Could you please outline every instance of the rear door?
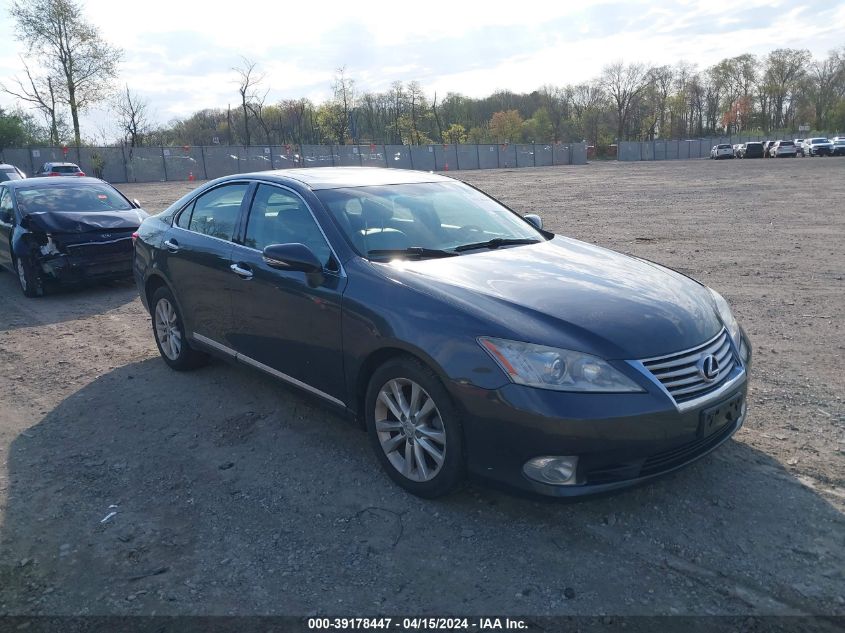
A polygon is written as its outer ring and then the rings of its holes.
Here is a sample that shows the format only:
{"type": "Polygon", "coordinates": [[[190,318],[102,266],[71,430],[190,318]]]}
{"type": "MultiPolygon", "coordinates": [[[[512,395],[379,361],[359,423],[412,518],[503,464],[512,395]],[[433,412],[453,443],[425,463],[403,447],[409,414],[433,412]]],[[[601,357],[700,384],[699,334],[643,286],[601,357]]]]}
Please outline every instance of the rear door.
{"type": "Polygon", "coordinates": [[[185,322],[185,327],[189,335],[196,335],[206,342],[224,344],[231,325],[231,293],[236,277],[230,269],[233,244],[232,240],[239,226],[242,206],[251,185],[247,182],[228,182],[205,192],[186,207],[176,216],[172,227],[166,232],[162,250],[163,266],[170,281],[185,322]]]}
{"type": "Polygon", "coordinates": [[[341,405],[345,397],[341,329],[341,303],[346,277],[324,234],[306,203],[296,192],[281,186],[262,183],[255,190],[241,244],[235,244],[232,253],[232,262],[242,273],[234,276],[232,342],[245,361],[318,394],[341,405]],[[301,243],[309,247],[323,264],[322,279],[318,281],[301,272],[280,270],[271,267],[263,260],[262,251],[267,245],[280,243],[301,243]]]}
{"type": "Polygon", "coordinates": [[[4,186],[0,186],[0,266],[12,269],[11,250],[11,235],[14,224],[14,213],[11,193],[8,188],[4,186]]]}

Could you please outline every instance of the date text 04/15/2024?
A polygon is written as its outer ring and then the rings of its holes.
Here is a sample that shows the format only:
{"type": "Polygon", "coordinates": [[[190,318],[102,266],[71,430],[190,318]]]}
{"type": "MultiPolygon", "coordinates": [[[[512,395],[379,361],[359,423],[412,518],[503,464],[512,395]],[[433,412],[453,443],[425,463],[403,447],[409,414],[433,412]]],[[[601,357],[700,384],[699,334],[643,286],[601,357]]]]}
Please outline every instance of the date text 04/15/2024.
{"type": "Polygon", "coordinates": [[[529,628],[524,620],[519,619],[492,617],[464,618],[414,617],[395,618],[387,617],[325,618],[313,617],[307,619],[307,627],[311,630],[363,630],[374,629],[405,630],[409,631],[418,630],[470,630],[481,631],[504,630],[524,630],[529,628]]]}

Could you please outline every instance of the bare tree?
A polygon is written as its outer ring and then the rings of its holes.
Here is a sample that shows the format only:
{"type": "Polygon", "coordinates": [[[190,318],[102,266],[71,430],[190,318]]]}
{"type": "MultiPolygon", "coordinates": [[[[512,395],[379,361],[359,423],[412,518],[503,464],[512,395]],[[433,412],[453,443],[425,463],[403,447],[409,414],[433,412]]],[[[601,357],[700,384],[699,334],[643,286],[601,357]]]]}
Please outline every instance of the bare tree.
{"type": "Polygon", "coordinates": [[[76,145],[81,143],[79,113],[91,105],[107,98],[111,90],[111,83],[117,76],[117,68],[123,52],[104,41],[98,29],[83,18],[81,5],[74,0],[21,0],[12,5],[10,12],[17,23],[16,36],[28,45],[30,54],[43,61],[48,76],[61,77],[63,85],[58,98],[70,108],[76,145]]]}
{"type": "Polygon", "coordinates": [[[356,103],[354,85],[354,81],[345,75],[345,66],[337,69],[333,88],[334,100],[335,104],[340,111],[338,123],[339,129],[339,143],[344,144],[349,131],[349,127],[351,119],[351,115],[356,103]]]}
{"type": "Polygon", "coordinates": [[[627,126],[634,103],[648,85],[648,67],[642,63],[626,65],[621,61],[605,66],[601,78],[601,84],[613,100],[616,108],[617,120],[617,138],[620,140],[624,139],[627,126]]]}
{"type": "Polygon", "coordinates": [[[50,144],[55,146],[59,144],[59,126],[58,99],[54,79],[49,76],[35,78],[26,63],[22,60],[27,80],[26,85],[16,76],[14,80],[18,88],[9,88],[4,85],[0,84],[0,89],[24,102],[31,103],[35,109],[39,110],[46,120],[49,127],[50,139],[50,144]]]}
{"type": "Polygon", "coordinates": [[[241,100],[241,105],[243,114],[244,136],[245,145],[250,145],[250,133],[249,126],[250,104],[258,100],[258,85],[263,81],[264,76],[256,72],[257,64],[243,56],[241,65],[231,69],[237,73],[238,90],[241,100]]]}
{"type": "Polygon", "coordinates": [[[113,108],[117,115],[117,122],[125,139],[128,143],[130,148],[130,157],[134,148],[143,144],[144,138],[150,129],[150,122],[148,116],[148,102],[138,95],[131,92],[127,85],[114,101],[113,108]]]}

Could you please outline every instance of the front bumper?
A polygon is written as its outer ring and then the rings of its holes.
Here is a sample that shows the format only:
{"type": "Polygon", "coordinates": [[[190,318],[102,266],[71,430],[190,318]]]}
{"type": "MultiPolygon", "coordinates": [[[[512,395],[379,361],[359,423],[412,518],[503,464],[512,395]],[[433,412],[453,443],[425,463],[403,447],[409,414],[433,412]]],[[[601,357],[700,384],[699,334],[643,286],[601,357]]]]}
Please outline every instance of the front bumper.
{"type": "Polygon", "coordinates": [[[131,255],[124,253],[85,257],[77,257],[61,254],[41,258],[37,262],[46,279],[52,279],[61,282],[72,282],[93,279],[124,277],[131,275],[131,255]]]}
{"type": "Polygon", "coordinates": [[[574,497],[603,493],[636,485],[679,469],[709,453],[730,438],[744,424],[748,377],[748,362],[727,386],[700,400],[692,407],[679,407],[669,395],[657,388],[646,393],[598,394],[557,392],[509,384],[499,390],[484,390],[465,384],[453,383],[453,392],[463,409],[467,467],[471,476],[501,484],[507,487],[554,497],[574,497]],[[554,486],[526,477],[522,468],[528,460],[542,456],[578,456],[575,484],[554,486]],[[702,435],[702,412],[738,397],[743,401],[742,414],[710,434],[702,435]]]}

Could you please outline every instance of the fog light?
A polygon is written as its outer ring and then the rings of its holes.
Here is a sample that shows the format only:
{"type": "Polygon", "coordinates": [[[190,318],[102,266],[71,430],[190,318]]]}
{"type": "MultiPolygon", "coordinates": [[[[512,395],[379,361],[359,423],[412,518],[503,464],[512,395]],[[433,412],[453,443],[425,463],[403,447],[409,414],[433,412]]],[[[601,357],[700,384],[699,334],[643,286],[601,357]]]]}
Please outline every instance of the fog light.
{"type": "Polygon", "coordinates": [[[526,476],[536,481],[552,485],[571,485],[576,483],[576,475],[578,456],[545,456],[534,458],[525,463],[523,470],[526,476]]]}

